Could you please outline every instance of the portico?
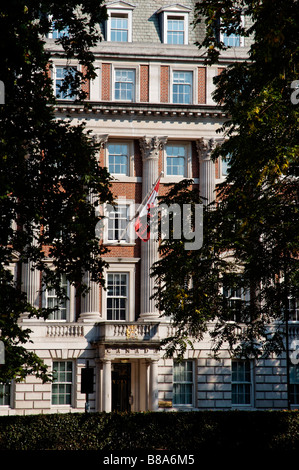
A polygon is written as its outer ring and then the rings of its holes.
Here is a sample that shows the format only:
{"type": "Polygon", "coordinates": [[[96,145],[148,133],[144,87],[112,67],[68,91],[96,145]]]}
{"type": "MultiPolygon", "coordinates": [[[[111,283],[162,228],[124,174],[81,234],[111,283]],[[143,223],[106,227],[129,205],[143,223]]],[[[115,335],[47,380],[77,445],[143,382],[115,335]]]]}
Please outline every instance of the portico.
{"type": "Polygon", "coordinates": [[[143,323],[133,322],[127,323],[105,322],[99,324],[99,338],[95,343],[97,349],[98,379],[98,384],[97,410],[106,412],[115,411],[158,411],[158,371],[159,349],[159,323],[143,323]]]}

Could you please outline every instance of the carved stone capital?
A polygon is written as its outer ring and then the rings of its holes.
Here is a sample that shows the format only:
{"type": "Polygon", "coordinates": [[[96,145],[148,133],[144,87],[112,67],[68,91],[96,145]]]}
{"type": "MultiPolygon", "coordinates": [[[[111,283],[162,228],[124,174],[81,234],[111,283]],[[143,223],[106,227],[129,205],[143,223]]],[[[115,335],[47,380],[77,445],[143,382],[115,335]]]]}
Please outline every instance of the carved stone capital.
{"type": "Polygon", "coordinates": [[[103,134],[101,135],[97,134],[93,134],[93,139],[95,143],[99,145],[100,149],[104,148],[104,147],[108,140],[109,136],[108,134],[103,134]]]}
{"type": "Polygon", "coordinates": [[[155,137],[151,137],[143,136],[139,141],[143,160],[150,158],[157,159],[158,159],[159,155],[159,151],[163,149],[167,142],[167,137],[165,136],[161,137],[153,136],[155,137]]]}
{"type": "Polygon", "coordinates": [[[213,139],[207,139],[201,138],[196,141],[196,145],[198,154],[200,160],[209,160],[211,156],[212,151],[215,149],[216,145],[216,141],[213,139]]]}

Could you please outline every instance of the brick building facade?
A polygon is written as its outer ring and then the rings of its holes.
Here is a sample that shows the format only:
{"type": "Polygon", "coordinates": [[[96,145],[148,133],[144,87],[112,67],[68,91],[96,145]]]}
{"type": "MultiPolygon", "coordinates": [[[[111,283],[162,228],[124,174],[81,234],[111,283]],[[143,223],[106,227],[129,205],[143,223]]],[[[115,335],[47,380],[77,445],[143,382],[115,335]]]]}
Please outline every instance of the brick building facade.
{"type": "MultiPolygon", "coordinates": [[[[287,407],[285,358],[271,358],[257,362],[234,361],[224,349],[218,361],[211,359],[209,337],[194,344],[194,350],[188,349],[184,363],[165,358],[159,348],[161,339],[171,334],[172,324],[160,315],[150,297],[153,292],[153,280],[149,275],[150,266],[158,258],[155,239],[145,243],[137,239],[132,242],[124,238],[119,245],[115,243],[129,217],[130,207],[141,203],[162,171],[159,194],[166,193],[165,184],[192,177],[201,195],[212,201],[215,185],[224,180],[226,168],[221,162],[212,163],[209,154],[209,143],[222,138],[216,131],[226,118],[213,101],[213,79],[229,62],[246,58],[248,39],[235,38],[235,47],[225,52],[217,66],[207,67],[201,52],[194,43],[203,37],[203,25],[193,28],[194,0],[185,0],[173,5],[163,0],[139,1],[135,4],[121,1],[107,2],[109,18],[101,27],[103,38],[95,50],[97,77],[87,85],[89,108],[67,99],[59,100],[56,108],[59,119],[70,117],[74,123],[87,122],[87,127],[100,144],[99,164],[107,166],[114,179],[112,189],[118,203],[117,210],[105,225],[104,242],[110,250],[106,258],[110,266],[105,273],[108,288],[105,292],[92,282],[90,293],[76,303],[73,288],[69,287],[69,303],[54,318],[46,321],[22,318],[23,326],[32,329],[32,344],[28,344],[56,373],[55,383],[44,384],[30,376],[22,383],[11,384],[0,404],[0,414],[22,414],[84,411],[86,396],[81,391],[82,368],[93,367],[93,393],[89,394],[90,411],[130,410],[135,411],[157,410],[230,409],[236,407],[252,409],[287,407]]],[[[32,304],[46,302],[56,294],[50,291],[42,300],[32,286],[39,286],[38,274],[27,267],[23,273],[24,284],[32,304]]],[[[47,39],[47,46],[51,52],[53,64],[53,86],[66,63],[53,39],[47,39]]]]}

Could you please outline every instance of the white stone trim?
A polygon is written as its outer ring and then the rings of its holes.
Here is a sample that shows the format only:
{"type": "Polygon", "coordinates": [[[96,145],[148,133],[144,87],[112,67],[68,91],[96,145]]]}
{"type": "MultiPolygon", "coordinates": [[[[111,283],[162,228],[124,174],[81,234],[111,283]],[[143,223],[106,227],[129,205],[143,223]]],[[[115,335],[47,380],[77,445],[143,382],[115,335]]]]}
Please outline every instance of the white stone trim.
{"type": "MultiPolygon", "coordinates": [[[[128,275],[128,295],[126,317],[126,321],[135,321],[135,274],[136,270],[135,266],[136,260],[132,258],[133,259],[125,259],[117,258],[114,262],[114,258],[105,258],[109,263],[109,267],[104,269],[104,276],[107,280],[107,273],[120,273],[128,275]]],[[[102,320],[107,321],[107,291],[104,289],[102,289],[102,320]]],[[[117,320],[118,322],[121,320],[117,320]]],[[[113,322],[113,320],[110,321],[113,322]]]]}

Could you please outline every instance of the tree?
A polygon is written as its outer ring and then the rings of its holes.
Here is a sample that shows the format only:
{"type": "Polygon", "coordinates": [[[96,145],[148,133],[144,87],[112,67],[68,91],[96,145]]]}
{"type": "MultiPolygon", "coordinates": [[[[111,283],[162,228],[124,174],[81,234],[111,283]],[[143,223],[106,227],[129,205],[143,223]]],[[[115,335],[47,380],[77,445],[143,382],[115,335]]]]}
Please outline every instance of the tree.
{"type": "Polygon", "coordinates": [[[79,100],[85,99],[82,84],[95,76],[92,48],[99,40],[99,24],[107,16],[101,0],[89,0],[82,2],[37,1],[13,0],[0,7],[0,80],[5,84],[5,104],[0,107],[0,303],[0,321],[1,339],[5,346],[5,364],[0,369],[0,381],[21,380],[28,374],[32,373],[46,381],[49,377],[47,368],[37,356],[23,347],[30,338],[30,330],[22,328],[18,321],[21,313],[46,318],[50,311],[38,309],[29,304],[20,279],[15,280],[9,270],[9,265],[13,260],[21,266],[27,263],[42,272],[43,287],[55,288],[61,299],[66,295],[60,287],[61,274],[65,274],[70,282],[75,285],[79,294],[86,292],[87,287],[82,281],[84,272],[89,271],[93,279],[102,284],[102,269],[105,264],[101,256],[106,251],[95,236],[95,227],[98,220],[96,205],[106,201],[111,202],[109,175],[106,169],[99,167],[96,156],[98,147],[83,125],[75,126],[66,121],[56,119],[54,109],[56,101],[49,71],[51,67],[50,55],[45,46],[45,37],[53,29],[68,32],[56,40],[62,47],[66,63],[74,57],[81,66],[81,70],[71,69],[64,83],[62,92],[68,91],[79,100]],[[55,269],[49,269],[49,258],[55,269]]]}
{"type": "MultiPolygon", "coordinates": [[[[173,352],[175,345],[181,350],[190,325],[195,332],[207,328],[208,323],[214,320],[211,335],[216,354],[225,342],[234,355],[256,357],[274,352],[280,354],[286,346],[285,338],[287,320],[290,313],[290,298],[298,298],[298,237],[299,229],[298,206],[298,105],[292,103],[293,84],[298,78],[298,48],[297,35],[299,20],[297,1],[230,1],[204,0],[196,4],[197,22],[204,21],[206,26],[206,37],[199,47],[205,47],[207,64],[216,63],[226,47],[220,40],[220,32],[240,34],[251,40],[247,61],[231,63],[215,80],[216,90],[213,97],[229,117],[220,130],[223,135],[223,143],[213,151],[213,159],[230,159],[227,181],[217,188],[217,205],[207,212],[210,223],[204,222],[204,237],[214,258],[210,278],[216,280],[218,275],[218,288],[211,292],[205,290],[200,298],[195,297],[188,309],[194,313],[205,301],[212,306],[211,315],[187,314],[181,320],[177,338],[172,338],[168,344],[169,351],[173,352]],[[247,29],[242,26],[241,15],[249,19],[251,26],[247,29]],[[229,295],[237,289],[242,293],[237,304],[235,296],[229,295]],[[219,299],[219,291],[222,287],[228,298],[219,299]]],[[[153,271],[163,280],[166,275],[168,255],[172,249],[176,253],[178,262],[182,258],[191,259],[189,274],[202,275],[201,264],[206,260],[206,245],[197,253],[178,252],[176,244],[172,243],[167,246],[162,241],[161,248],[162,257],[153,271]]],[[[179,319],[177,312],[171,313],[173,297],[162,304],[176,325],[179,319]]],[[[155,294],[160,301],[168,296],[173,287],[166,283],[164,291],[155,294]]],[[[189,296],[189,291],[178,277],[183,294],[189,296]]],[[[174,269],[171,274],[176,278],[177,274],[174,269]]]]}

